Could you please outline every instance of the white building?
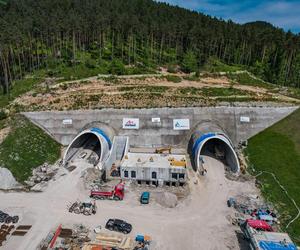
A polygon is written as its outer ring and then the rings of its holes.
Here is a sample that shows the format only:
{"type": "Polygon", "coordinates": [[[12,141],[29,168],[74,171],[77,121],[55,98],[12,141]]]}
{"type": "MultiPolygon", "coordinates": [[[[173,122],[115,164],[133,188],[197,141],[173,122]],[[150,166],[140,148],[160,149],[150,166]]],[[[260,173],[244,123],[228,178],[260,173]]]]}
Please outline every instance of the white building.
{"type": "Polygon", "coordinates": [[[132,153],[128,152],[124,157],[121,163],[120,172],[121,170],[121,178],[125,180],[128,179],[137,181],[137,183],[141,184],[143,183],[155,185],[171,185],[176,186],[183,185],[186,181],[186,159],[184,155],[165,154],[143,153],[132,153]]]}

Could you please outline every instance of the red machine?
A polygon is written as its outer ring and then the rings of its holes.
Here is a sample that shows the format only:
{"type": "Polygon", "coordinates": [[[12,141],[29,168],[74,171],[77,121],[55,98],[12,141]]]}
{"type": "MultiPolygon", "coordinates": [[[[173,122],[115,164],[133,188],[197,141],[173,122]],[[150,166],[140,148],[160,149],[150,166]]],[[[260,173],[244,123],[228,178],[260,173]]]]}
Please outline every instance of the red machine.
{"type": "Polygon", "coordinates": [[[259,220],[247,219],[246,222],[248,225],[249,226],[257,230],[264,231],[268,231],[272,232],[273,230],[271,226],[266,222],[262,220],[259,220]]]}
{"type": "Polygon", "coordinates": [[[101,200],[108,199],[119,200],[123,200],[124,196],[124,184],[122,183],[118,183],[111,192],[100,191],[92,190],[90,196],[91,198],[98,199],[103,199],[101,200]]]}

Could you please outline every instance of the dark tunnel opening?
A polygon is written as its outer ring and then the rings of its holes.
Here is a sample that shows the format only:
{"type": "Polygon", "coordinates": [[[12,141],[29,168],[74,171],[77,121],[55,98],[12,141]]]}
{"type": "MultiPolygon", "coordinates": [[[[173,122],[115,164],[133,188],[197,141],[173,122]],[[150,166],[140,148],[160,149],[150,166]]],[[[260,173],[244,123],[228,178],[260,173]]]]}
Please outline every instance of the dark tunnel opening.
{"type": "Polygon", "coordinates": [[[200,154],[200,155],[204,155],[209,156],[216,159],[220,161],[228,168],[234,172],[238,171],[238,165],[237,161],[236,156],[232,148],[226,143],[220,139],[216,138],[212,138],[208,140],[207,140],[202,147],[200,154]]]}
{"type": "Polygon", "coordinates": [[[89,155],[89,158],[94,157],[94,161],[96,165],[99,161],[101,157],[101,144],[99,139],[95,134],[91,133],[86,133],[84,134],[83,134],[79,137],[71,144],[67,154],[66,159],[68,161],[73,157],[80,151],[83,151],[88,150],[93,152],[89,155]]]}

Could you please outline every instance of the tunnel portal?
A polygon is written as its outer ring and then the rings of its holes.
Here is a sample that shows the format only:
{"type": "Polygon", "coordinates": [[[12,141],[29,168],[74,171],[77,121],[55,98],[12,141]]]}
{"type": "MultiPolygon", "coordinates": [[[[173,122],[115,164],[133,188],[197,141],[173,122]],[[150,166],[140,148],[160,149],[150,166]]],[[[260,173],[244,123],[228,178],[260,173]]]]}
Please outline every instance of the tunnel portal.
{"type": "Polygon", "coordinates": [[[89,156],[90,160],[92,161],[95,166],[107,159],[111,146],[111,142],[109,138],[101,129],[97,128],[94,128],[85,130],[75,137],[68,147],[66,151],[63,159],[63,163],[66,164],[77,154],[80,158],[80,151],[84,152],[83,153],[82,157],[84,157],[86,152],[93,152],[89,156]]]}
{"type": "Polygon", "coordinates": [[[194,131],[191,137],[190,145],[192,146],[191,153],[192,163],[195,170],[201,170],[203,167],[203,160],[202,156],[206,155],[217,159],[221,161],[234,173],[239,173],[240,167],[238,157],[235,151],[232,143],[229,138],[226,134],[218,125],[209,123],[199,124],[194,131]]]}

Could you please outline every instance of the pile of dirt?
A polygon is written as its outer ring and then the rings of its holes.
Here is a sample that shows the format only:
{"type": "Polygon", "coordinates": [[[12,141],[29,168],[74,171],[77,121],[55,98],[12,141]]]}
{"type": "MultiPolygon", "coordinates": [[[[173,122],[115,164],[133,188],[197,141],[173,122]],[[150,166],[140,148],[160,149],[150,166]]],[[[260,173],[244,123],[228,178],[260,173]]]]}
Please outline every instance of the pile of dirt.
{"type": "Polygon", "coordinates": [[[159,193],[155,193],[154,198],[157,203],[164,207],[169,208],[173,208],[177,206],[178,202],[177,196],[175,194],[168,192],[157,192],[159,193]]]}
{"type": "Polygon", "coordinates": [[[94,168],[89,168],[85,170],[83,176],[83,181],[85,188],[89,190],[92,189],[97,189],[97,187],[102,185],[103,183],[101,176],[102,178],[103,173],[101,170],[94,168]]]}
{"type": "Polygon", "coordinates": [[[21,186],[15,179],[11,172],[6,168],[4,168],[0,167],[0,189],[8,190],[11,189],[17,188],[21,186]]]}
{"type": "Polygon", "coordinates": [[[45,163],[40,166],[32,170],[32,176],[26,181],[24,182],[30,187],[32,187],[42,182],[47,182],[53,178],[57,172],[58,171],[58,167],[55,163],[55,165],[51,165],[47,163],[45,163]]]}

